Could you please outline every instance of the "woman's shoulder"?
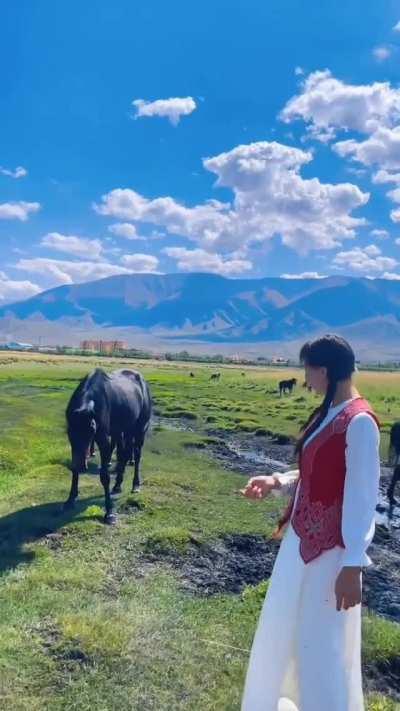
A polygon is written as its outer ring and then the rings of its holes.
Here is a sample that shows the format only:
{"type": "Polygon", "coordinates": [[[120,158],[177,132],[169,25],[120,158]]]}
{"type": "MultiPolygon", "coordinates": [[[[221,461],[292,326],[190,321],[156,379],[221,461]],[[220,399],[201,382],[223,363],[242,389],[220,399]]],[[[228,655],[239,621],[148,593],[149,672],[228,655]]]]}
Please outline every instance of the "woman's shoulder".
{"type": "Polygon", "coordinates": [[[347,430],[348,435],[373,436],[379,435],[379,429],[377,424],[373,416],[368,412],[363,411],[353,416],[349,423],[347,430]]]}

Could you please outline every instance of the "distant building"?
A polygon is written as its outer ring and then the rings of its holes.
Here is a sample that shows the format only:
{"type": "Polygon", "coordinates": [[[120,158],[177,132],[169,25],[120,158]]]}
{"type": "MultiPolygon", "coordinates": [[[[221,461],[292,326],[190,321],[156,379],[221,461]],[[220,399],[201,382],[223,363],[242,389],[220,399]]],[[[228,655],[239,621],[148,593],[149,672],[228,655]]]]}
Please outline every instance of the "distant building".
{"type": "Polygon", "coordinates": [[[20,342],[16,342],[10,341],[5,344],[4,347],[5,348],[9,350],[20,351],[28,351],[34,349],[34,347],[32,344],[20,342]]]}
{"type": "Polygon", "coordinates": [[[85,340],[81,342],[80,347],[82,350],[95,352],[99,352],[105,354],[110,354],[122,351],[127,350],[128,347],[126,342],[117,340],[113,341],[93,340],[85,340]]]}
{"type": "Polygon", "coordinates": [[[272,364],[277,365],[288,365],[289,363],[289,359],[279,356],[273,356],[271,362],[272,364]]]}

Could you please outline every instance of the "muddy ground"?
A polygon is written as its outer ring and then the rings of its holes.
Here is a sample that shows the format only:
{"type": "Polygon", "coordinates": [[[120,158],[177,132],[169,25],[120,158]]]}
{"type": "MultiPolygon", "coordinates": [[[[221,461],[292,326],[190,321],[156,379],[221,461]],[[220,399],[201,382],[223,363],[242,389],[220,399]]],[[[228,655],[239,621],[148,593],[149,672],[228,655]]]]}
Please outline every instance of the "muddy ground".
{"type": "MultiPolygon", "coordinates": [[[[240,592],[245,585],[256,584],[270,575],[278,547],[276,543],[261,536],[234,536],[218,541],[207,549],[193,547],[185,556],[171,557],[170,563],[178,570],[184,587],[192,592],[206,595],[222,592],[240,592]]],[[[400,506],[389,507],[386,492],[390,480],[391,470],[382,465],[379,502],[376,514],[376,535],[368,553],[375,564],[364,572],[364,603],[368,608],[390,620],[400,623],[400,506]]],[[[230,433],[214,431],[208,433],[207,442],[200,444],[199,452],[207,456],[211,455],[227,469],[249,476],[294,468],[293,445],[288,439],[265,435],[259,436],[247,433],[230,433]]],[[[192,425],[182,420],[174,422],[169,419],[158,422],[165,428],[193,431],[192,425]]]]}

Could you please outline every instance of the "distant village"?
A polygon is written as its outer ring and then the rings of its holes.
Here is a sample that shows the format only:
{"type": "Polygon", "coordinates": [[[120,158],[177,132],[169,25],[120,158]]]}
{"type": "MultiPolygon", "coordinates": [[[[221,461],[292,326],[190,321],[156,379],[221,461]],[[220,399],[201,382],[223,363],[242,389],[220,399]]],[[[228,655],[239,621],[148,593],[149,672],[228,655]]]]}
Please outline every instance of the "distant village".
{"type": "Polygon", "coordinates": [[[40,345],[24,342],[11,340],[0,344],[0,350],[19,352],[43,353],[59,355],[89,355],[114,357],[177,361],[190,361],[248,365],[272,365],[286,367],[297,363],[280,355],[273,356],[269,358],[261,356],[254,359],[247,358],[238,353],[225,356],[217,354],[213,355],[206,355],[191,353],[185,350],[176,353],[168,352],[157,353],[131,347],[125,341],[117,340],[82,340],[78,348],[64,345],[40,345]]]}

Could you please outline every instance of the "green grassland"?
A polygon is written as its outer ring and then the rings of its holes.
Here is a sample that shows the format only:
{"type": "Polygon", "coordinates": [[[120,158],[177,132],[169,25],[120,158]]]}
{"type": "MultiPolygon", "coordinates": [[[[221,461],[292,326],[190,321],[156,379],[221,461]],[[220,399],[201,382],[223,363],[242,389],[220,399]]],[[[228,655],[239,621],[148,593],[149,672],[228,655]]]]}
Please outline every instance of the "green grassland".
{"type": "MultiPolygon", "coordinates": [[[[176,431],[157,425],[146,443],[143,459],[144,486],[139,494],[128,494],[133,469],[127,469],[124,494],[118,499],[119,523],[114,528],[102,525],[102,490],[97,477],[90,473],[81,477],[79,504],[73,513],[61,514],[61,506],[69,490],[69,451],[65,432],[64,409],[77,380],[98,364],[106,368],[129,367],[127,361],[1,355],[0,360],[0,570],[0,707],[6,711],[90,711],[136,710],[141,711],[238,711],[249,649],[267,583],[247,587],[239,594],[193,595],[183,588],[177,568],[168,564],[172,553],[175,558],[234,534],[269,535],[278,514],[279,501],[250,502],[238,494],[245,478],[222,468],[207,455],[207,450],[186,446],[223,432],[270,432],[294,436],[318,399],[301,388],[302,372],[293,371],[300,384],[293,396],[280,399],[275,388],[280,377],[292,377],[292,371],[250,369],[220,368],[220,382],[209,381],[216,368],[150,362],[136,363],[150,382],[158,415],[186,422],[194,431],[176,431]]],[[[356,384],[374,406],[383,425],[382,454],[387,451],[387,433],[394,419],[400,418],[400,376],[388,373],[359,373],[356,384]]],[[[400,660],[400,626],[370,614],[364,617],[364,661],[390,663],[400,660]]],[[[368,697],[369,711],[392,711],[400,706],[378,694],[368,697]]]]}

